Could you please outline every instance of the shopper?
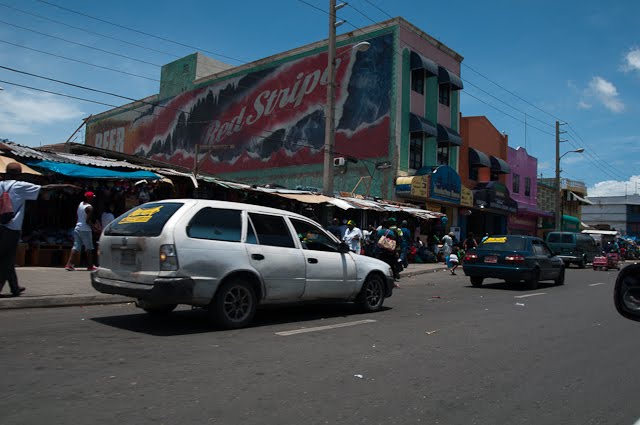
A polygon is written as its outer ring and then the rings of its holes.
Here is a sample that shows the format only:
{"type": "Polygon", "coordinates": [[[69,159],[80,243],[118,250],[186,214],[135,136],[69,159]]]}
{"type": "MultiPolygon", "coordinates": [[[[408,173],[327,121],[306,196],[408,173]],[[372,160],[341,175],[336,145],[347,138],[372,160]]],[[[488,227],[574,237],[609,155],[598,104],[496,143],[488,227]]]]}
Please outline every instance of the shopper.
{"type": "Polygon", "coordinates": [[[84,199],[79,205],[77,209],[77,222],[73,232],[74,239],[74,243],[65,268],[68,271],[75,271],[75,259],[81,255],[83,246],[85,248],[87,259],[87,270],[90,271],[96,270],[93,260],[93,245],[92,228],[90,224],[92,219],[93,207],[91,204],[95,197],[94,192],[85,192],[84,199]]]}

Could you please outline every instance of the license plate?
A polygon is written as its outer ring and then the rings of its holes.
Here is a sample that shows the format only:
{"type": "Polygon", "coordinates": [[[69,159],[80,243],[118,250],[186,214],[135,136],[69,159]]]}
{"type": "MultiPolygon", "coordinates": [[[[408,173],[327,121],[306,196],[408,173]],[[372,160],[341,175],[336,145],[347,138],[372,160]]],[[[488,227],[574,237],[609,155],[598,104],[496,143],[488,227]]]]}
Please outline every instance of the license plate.
{"type": "Polygon", "coordinates": [[[124,265],[135,265],[136,263],[136,252],[133,250],[123,250],[125,251],[121,251],[121,264],[124,265]]]}
{"type": "Polygon", "coordinates": [[[497,263],[498,259],[498,257],[496,256],[486,256],[484,260],[485,263],[497,263]]]}

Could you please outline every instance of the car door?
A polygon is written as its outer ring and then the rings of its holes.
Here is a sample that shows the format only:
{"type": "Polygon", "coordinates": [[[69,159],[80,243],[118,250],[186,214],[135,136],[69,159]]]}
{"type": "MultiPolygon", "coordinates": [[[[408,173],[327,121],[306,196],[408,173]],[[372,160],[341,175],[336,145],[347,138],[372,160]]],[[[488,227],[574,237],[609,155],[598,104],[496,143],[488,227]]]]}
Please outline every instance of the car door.
{"type": "Polygon", "coordinates": [[[283,216],[263,213],[249,212],[248,216],[247,235],[245,244],[250,263],[260,274],[265,285],[265,300],[292,301],[300,299],[305,289],[305,258],[299,246],[295,243],[288,226],[283,216]]]}
{"type": "Polygon", "coordinates": [[[557,258],[548,245],[542,241],[540,241],[540,248],[543,255],[548,259],[549,269],[549,279],[555,279],[559,276],[560,270],[564,267],[564,263],[561,259],[557,258]]]}
{"type": "Polygon", "coordinates": [[[357,273],[355,261],[351,253],[341,253],[338,249],[339,244],[332,238],[323,229],[312,222],[295,218],[289,218],[300,239],[306,267],[306,283],[303,299],[307,300],[316,299],[343,299],[353,294],[356,286],[357,273]]]}
{"type": "Polygon", "coordinates": [[[532,239],[532,251],[538,264],[540,268],[540,280],[544,280],[552,278],[553,276],[551,257],[551,253],[541,240],[532,239]]]}

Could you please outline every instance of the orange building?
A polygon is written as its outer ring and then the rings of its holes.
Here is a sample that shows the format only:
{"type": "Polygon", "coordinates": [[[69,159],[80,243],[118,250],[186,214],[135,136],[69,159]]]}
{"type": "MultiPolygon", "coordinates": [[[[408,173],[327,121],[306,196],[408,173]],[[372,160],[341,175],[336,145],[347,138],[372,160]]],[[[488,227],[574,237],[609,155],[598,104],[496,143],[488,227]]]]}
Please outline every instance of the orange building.
{"type": "Polygon", "coordinates": [[[464,236],[469,232],[473,232],[477,237],[486,234],[507,234],[507,216],[517,211],[517,204],[511,197],[506,184],[506,176],[511,172],[508,163],[508,136],[497,130],[485,116],[475,116],[473,117],[462,117],[460,121],[460,132],[463,142],[460,148],[459,170],[463,191],[471,192],[471,198],[459,211],[461,232],[464,236]]]}

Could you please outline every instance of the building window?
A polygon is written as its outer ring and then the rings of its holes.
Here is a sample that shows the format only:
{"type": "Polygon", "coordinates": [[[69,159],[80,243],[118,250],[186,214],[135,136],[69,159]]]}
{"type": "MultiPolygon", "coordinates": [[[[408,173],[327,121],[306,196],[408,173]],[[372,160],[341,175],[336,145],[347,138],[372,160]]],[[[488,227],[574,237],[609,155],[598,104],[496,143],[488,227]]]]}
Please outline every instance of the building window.
{"type": "Polygon", "coordinates": [[[439,103],[444,105],[446,106],[450,106],[450,85],[448,84],[443,84],[439,85],[439,103]]]}
{"type": "Polygon", "coordinates": [[[472,180],[477,181],[479,178],[479,174],[478,167],[474,166],[471,166],[469,169],[469,179],[472,180]]]}
{"type": "Polygon", "coordinates": [[[189,64],[183,64],[183,74],[186,75],[189,73],[189,64]]]}
{"type": "Polygon", "coordinates": [[[411,133],[410,138],[409,163],[409,168],[418,170],[417,169],[421,168],[423,164],[422,160],[423,156],[423,137],[422,133],[411,133]]]}
{"type": "Polygon", "coordinates": [[[520,180],[520,176],[517,174],[513,174],[512,185],[512,189],[513,193],[519,193],[520,180]]]}
{"type": "Polygon", "coordinates": [[[450,148],[448,144],[444,144],[442,145],[438,145],[437,152],[437,161],[438,165],[449,165],[450,148]]]}
{"type": "Polygon", "coordinates": [[[424,69],[417,69],[412,71],[411,76],[411,89],[417,93],[424,94],[424,87],[425,73],[424,69]]]}
{"type": "Polygon", "coordinates": [[[525,193],[524,193],[527,197],[531,196],[531,178],[529,177],[525,177],[525,193]]]}

